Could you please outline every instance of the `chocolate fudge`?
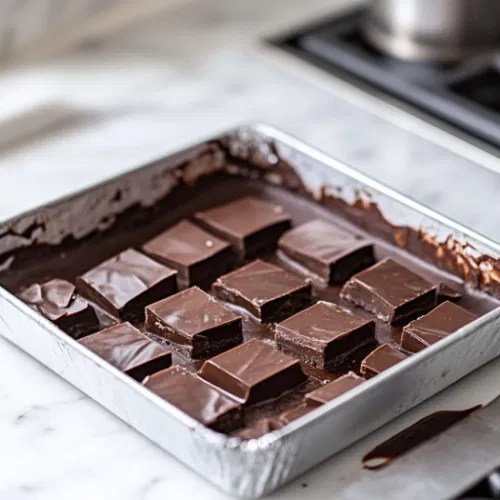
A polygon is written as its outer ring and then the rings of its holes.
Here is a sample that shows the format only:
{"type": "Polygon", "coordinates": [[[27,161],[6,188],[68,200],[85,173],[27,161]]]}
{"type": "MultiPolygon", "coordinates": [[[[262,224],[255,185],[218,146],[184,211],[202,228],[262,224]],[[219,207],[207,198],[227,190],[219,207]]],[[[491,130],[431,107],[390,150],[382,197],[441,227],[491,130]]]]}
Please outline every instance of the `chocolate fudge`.
{"type": "Polygon", "coordinates": [[[213,285],[213,292],[219,299],[242,307],[250,312],[264,322],[275,322],[280,321],[309,305],[311,301],[311,284],[301,279],[277,266],[258,259],[243,267],[219,278],[213,285]]]}
{"type": "Polygon", "coordinates": [[[132,249],[128,249],[100,264],[77,278],[77,287],[79,291],[114,316],[123,319],[140,319],[144,317],[144,307],[165,297],[171,295],[177,291],[176,276],[177,272],[132,249]]]}
{"type": "Polygon", "coordinates": [[[305,395],[305,399],[306,405],[315,407],[322,405],[332,400],[363,383],[366,380],[352,372],[349,373],[305,395]]]}
{"type": "Polygon", "coordinates": [[[184,367],[174,366],[146,378],[143,383],[146,387],[194,419],[206,426],[219,432],[232,432],[243,425],[243,417],[241,405],[189,372],[184,367]]]}
{"type": "Polygon", "coordinates": [[[143,245],[142,250],[161,263],[178,271],[177,280],[180,288],[185,288],[194,285],[208,286],[219,276],[231,270],[234,262],[234,257],[229,243],[211,234],[194,224],[186,220],[182,220],[143,245]]]}
{"type": "Polygon", "coordinates": [[[387,344],[382,344],[362,360],[360,372],[362,376],[366,378],[370,378],[376,375],[398,363],[404,360],[409,356],[391,347],[387,344]]]}
{"type": "Polygon", "coordinates": [[[194,359],[202,359],[222,352],[241,343],[243,339],[242,332],[242,318],[197,287],[192,287],[148,306],[146,310],[146,329],[176,345],[185,355],[194,359]]]}
{"type": "Polygon", "coordinates": [[[99,325],[99,320],[93,307],[83,298],[77,294],[75,286],[70,282],[60,279],[54,279],[42,284],[34,284],[22,292],[19,296],[25,303],[50,320],[62,330],[67,333],[72,337],[76,339],[80,338],[98,329],[99,325]]]}
{"type": "Polygon", "coordinates": [[[281,237],[278,244],[280,249],[288,257],[302,266],[312,274],[331,284],[342,284],[355,273],[364,269],[375,263],[372,243],[364,238],[357,237],[353,234],[320,219],[316,219],[289,230],[281,237]]]}
{"type": "Polygon", "coordinates": [[[280,236],[291,227],[291,219],[281,206],[253,197],[245,197],[235,201],[204,211],[196,213],[195,217],[198,223],[221,238],[230,242],[237,253],[241,258],[253,258],[257,253],[275,249],[280,236]]]}
{"type": "Polygon", "coordinates": [[[288,391],[297,387],[306,381],[306,377],[303,372],[298,361],[288,356],[259,340],[253,339],[241,345],[204,362],[203,366],[198,373],[200,377],[223,390],[248,405],[276,398],[288,391]]]}
{"type": "Polygon", "coordinates": [[[138,381],[142,381],[147,376],[171,366],[172,362],[172,355],[167,349],[149,338],[129,323],[125,322],[111,327],[88,336],[80,340],[83,345],[114,366],[138,381]]]}
{"type": "Polygon", "coordinates": [[[388,258],[355,275],[343,287],[341,293],[342,298],[374,314],[383,321],[394,324],[426,312],[433,308],[436,302],[436,287],[418,275],[391,259],[388,258]]]}
{"type": "Polygon", "coordinates": [[[449,301],[443,303],[427,314],[419,318],[403,328],[403,333],[401,339],[401,347],[405,350],[409,352],[415,353],[455,332],[466,325],[477,319],[476,315],[449,301]]]}
{"type": "Polygon", "coordinates": [[[296,314],[277,325],[275,339],[281,350],[298,358],[304,362],[326,371],[330,371],[342,364],[349,356],[359,349],[375,341],[375,321],[362,318],[350,313],[331,303],[320,301],[314,305],[296,314]]]}

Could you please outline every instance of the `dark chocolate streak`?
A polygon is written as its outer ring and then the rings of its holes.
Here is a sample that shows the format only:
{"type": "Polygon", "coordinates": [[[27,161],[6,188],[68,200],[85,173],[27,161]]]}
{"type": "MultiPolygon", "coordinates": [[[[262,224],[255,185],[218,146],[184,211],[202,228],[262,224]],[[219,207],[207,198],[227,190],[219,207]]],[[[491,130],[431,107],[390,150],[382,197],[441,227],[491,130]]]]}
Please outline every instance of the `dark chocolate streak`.
{"type": "Polygon", "coordinates": [[[381,444],[365,455],[362,460],[363,467],[370,470],[377,470],[386,467],[395,459],[407,453],[419,445],[443,432],[468,416],[482,406],[480,405],[468,409],[460,411],[439,411],[425,417],[381,444]]]}
{"type": "MultiPolygon", "coordinates": [[[[355,228],[323,205],[297,195],[301,188],[297,182],[294,192],[266,184],[261,181],[221,174],[217,174],[199,180],[195,186],[178,185],[165,199],[149,209],[140,208],[130,209],[117,219],[115,224],[104,233],[96,233],[82,241],[66,240],[59,247],[41,246],[18,251],[11,269],[0,274],[0,283],[15,294],[35,282],[41,283],[56,277],[74,282],[76,276],[87,271],[106,259],[129,247],[140,249],[141,245],[182,218],[190,218],[194,213],[240,197],[250,195],[269,200],[282,206],[292,217],[294,225],[319,217],[351,231],[355,228]]],[[[301,404],[305,394],[319,387],[322,382],[334,380],[351,370],[359,374],[360,361],[372,350],[373,345],[359,351],[334,373],[329,373],[304,365],[303,370],[310,376],[307,383],[276,401],[245,409],[245,426],[250,427],[263,417],[273,418],[301,404]]],[[[443,282],[456,286],[456,281],[447,274],[420,261],[399,248],[365,232],[365,236],[375,241],[375,252],[377,260],[390,256],[412,269],[436,285],[443,282]]],[[[313,279],[313,294],[315,298],[330,301],[364,318],[373,319],[372,315],[339,298],[340,286],[328,286],[313,279]]],[[[243,317],[243,339],[260,338],[274,346],[273,325],[262,324],[243,310],[237,310],[243,317]]],[[[498,301],[483,293],[467,291],[458,304],[479,316],[498,306],[498,301]]],[[[396,347],[400,340],[401,327],[391,327],[376,319],[376,337],[379,343],[389,343],[396,347]]],[[[173,353],[173,365],[181,365],[192,371],[200,368],[200,363],[187,360],[169,346],[173,353]]],[[[270,262],[278,264],[300,275],[300,271],[276,253],[259,256],[270,262]]],[[[112,318],[99,312],[104,327],[113,324],[112,318]]],[[[134,325],[143,330],[143,324],[135,322],[134,325]]]]}

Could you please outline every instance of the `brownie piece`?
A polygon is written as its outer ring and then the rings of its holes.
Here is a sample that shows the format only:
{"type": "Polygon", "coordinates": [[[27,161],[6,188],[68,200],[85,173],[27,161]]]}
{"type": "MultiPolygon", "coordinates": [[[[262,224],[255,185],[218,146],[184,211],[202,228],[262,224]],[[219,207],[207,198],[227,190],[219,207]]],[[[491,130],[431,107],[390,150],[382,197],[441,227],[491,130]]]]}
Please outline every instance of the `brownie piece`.
{"type": "Polygon", "coordinates": [[[215,355],[239,344],[243,341],[242,330],[242,318],[197,287],[192,287],[146,307],[146,329],[177,345],[184,354],[194,359],[201,359],[215,355]]]}
{"type": "Polygon", "coordinates": [[[142,319],[144,315],[144,307],[167,296],[171,295],[177,291],[176,278],[176,271],[162,265],[133,249],[128,249],[105,261],[77,278],[77,286],[80,292],[88,297],[114,316],[124,319],[142,319]]]}
{"type": "Polygon", "coordinates": [[[325,404],[339,396],[356,387],[363,383],[366,380],[352,372],[351,372],[305,395],[305,401],[307,405],[316,407],[325,404]]]}
{"type": "Polygon", "coordinates": [[[76,339],[80,338],[99,328],[99,320],[93,307],[84,299],[77,294],[75,286],[71,283],[67,281],[59,279],[54,279],[42,284],[34,284],[22,292],[19,296],[24,302],[57,325],[62,330],[67,333],[72,337],[76,339]]]}
{"type": "Polygon", "coordinates": [[[362,360],[360,372],[362,376],[366,378],[370,378],[376,375],[398,363],[404,360],[409,356],[391,347],[387,344],[382,344],[362,360]]]}
{"type": "Polygon", "coordinates": [[[407,351],[414,353],[419,351],[430,345],[455,332],[459,329],[477,319],[476,315],[449,301],[443,303],[427,314],[419,318],[403,328],[403,333],[401,339],[401,347],[407,351]]]}
{"type": "Polygon", "coordinates": [[[311,284],[286,271],[281,268],[258,259],[245,266],[219,278],[213,285],[213,292],[221,300],[243,307],[264,322],[275,322],[280,321],[309,305],[311,301],[311,284]]]}
{"type": "Polygon", "coordinates": [[[224,433],[234,431],[243,425],[243,415],[241,405],[189,372],[184,367],[174,366],[146,378],[143,383],[146,387],[194,419],[213,430],[224,433]]]}
{"type": "Polygon", "coordinates": [[[111,327],[81,339],[80,343],[120,370],[126,373],[137,381],[141,381],[147,376],[171,366],[172,362],[171,353],[159,344],[153,341],[129,323],[125,322],[111,327]]]}
{"type": "Polygon", "coordinates": [[[444,283],[440,283],[437,288],[437,302],[440,303],[447,301],[457,302],[459,300],[463,297],[463,293],[460,292],[448,285],[444,283]]]}
{"type": "Polygon", "coordinates": [[[209,285],[219,276],[227,272],[233,267],[234,259],[230,244],[209,233],[187,220],[183,220],[144,244],[142,250],[163,264],[177,270],[177,280],[180,288],[185,288],[197,284],[204,286],[209,285]]]}
{"type": "Polygon", "coordinates": [[[342,298],[376,315],[379,319],[392,324],[398,323],[409,318],[426,312],[433,308],[436,302],[436,287],[407,268],[388,258],[361,272],[350,279],[343,287],[341,293],[342,298]]]}
{"type": "Polygon", "coordinates": [[[294,408],[286,411],[280,415],[280,419],[283,424],[287,424],[309,413],[315,409],[315,407],[307,406],[306,404],[302,404],[294,408]]]}
{"type": "Polygon", "coordinates": [[[198,373],[200,377],[223,390],[248,405],[279,397],[284,393],[296,387],[306,381],[306,377],[303,372],[298,361],[284,354],[265,343],[258,340],[253,339],[241,345],[204,362],[203,366],[198,373]]]}
{"type": "Polygon", "coordinates": [[[287,256],[305,268],[314,275],[331,284],[342,284],[354,274],[374,264],[375,262],[372,243],[365,239],[357,237],[353,234],[320,219],[316,219],[301,225],[288,231],[280,238],[278,246],[287,256]]]}
{"type": "Polygon", "coordinates": [[[218,236],[230,242],[237,253],[241,258],[250,258],[260,252],[272,250],[276,247],[278,240],[283,233],[291,227],[291,220],[289,215],[284,211],[282,207],[253,197],[245,197],[235,201],[204,211],[195,214],[196,220],[204,227],[218,236]]]}
{"type": "Polygon", "coordinates": [[[256,439],[261,437],[266,434],[273,431],[278,430],[283,427],[283,423],[277,419],[267,418],[263,418],[258,421],[252,426],[245,429],[239,431],[234,434],[237,437],[244,440],[256,439]]]}
{"type": "Polygon", "coordinates": [[[278,324],[276,328],[275,340],[281,350],[298,358],[304,362],[326,371],[331,371],[344,362],[348,356],[362,347],[375,341],[375,321],[367,320],[350,313],[331,303],[321,301],[278,324]]]}

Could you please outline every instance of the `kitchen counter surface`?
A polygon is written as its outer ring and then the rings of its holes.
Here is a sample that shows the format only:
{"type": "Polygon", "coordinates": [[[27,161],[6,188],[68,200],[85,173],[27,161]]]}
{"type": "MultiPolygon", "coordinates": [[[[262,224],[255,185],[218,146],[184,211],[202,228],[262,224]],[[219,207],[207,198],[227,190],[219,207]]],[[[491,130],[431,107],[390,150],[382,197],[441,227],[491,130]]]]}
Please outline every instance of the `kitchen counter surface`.
{"type": "MultiPolygon", "coordinates": [[[[71,110],[72,121],[30,141],[0,150],[0,218],[3,219],[109,177],[239,123],[254,120],[271,123],[432,208],[494,238],[500,235],[499,207],[500,160],[465,145],[389,104],[383,104],[339,82],[322,89],[283,69],[262,53],[257,42],[259,36],[303,19],[315,17],[335,6],[330,0],[270,0],[262,2],[237,2],[233,0],[192,0],[171,14],[127,30],[104,42],[92,41],[73,53],[34,65],[12,69],[0,75],[0,110],[61,97],[71,110]]],[[[132,499],[188,498],[204,500],[224,498],[221,493],[15,347],[0,338],[0,499],[132,499]]],[[[273,498],[332,498],[332,487],[346,481],[355,470],[346,471],[337,459],[329,462],[275,494],[273,498]]],[[[451,405],[455,389],[364,441],[358,451],[381,439],[434,404],[451,405]]],[[[481,377],[500,370],[495,362],[464,382],[475,386],[481,377]]]]}

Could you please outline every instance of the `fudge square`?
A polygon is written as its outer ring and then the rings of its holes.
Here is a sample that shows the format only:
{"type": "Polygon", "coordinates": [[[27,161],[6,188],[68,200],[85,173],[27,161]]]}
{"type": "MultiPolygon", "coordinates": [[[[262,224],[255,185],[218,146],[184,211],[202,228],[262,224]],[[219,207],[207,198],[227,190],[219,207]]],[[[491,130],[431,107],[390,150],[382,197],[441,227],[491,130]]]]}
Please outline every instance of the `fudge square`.
{"type": "Polygon", "coordinates": [[[274,322],[280,321],[309,305],[311,300],[311,284],[278,267],[258,259],[249,264],[221,277],[213,284],[212,289],[215,295],[222,300],[243,307],[264,322],[274,322]]]}
{"type": "Polygon", "coordinates": [[[291,220],[289,215],[284,211],[282,207],[253,197],[244,197],[232,202],[204,211],[195,214],[195,218],[203,227],[231,243],[234,249],[241,258],[250,258],[261,252],[275,249],[279,238],[285,231],[291,227],[291,220]]]}
{"type": "Polygon", "coordinates": [[[331,371],[344,362],[347,357],[360,348],[375,341],[375,321],[367,320],[350,313],[331,303],[321,301],[296,314],[277,325],[275,337],[276,342],[281,350],[296,357],[309,364],[326,371],[331,371]]]}
{"type": "Polygon", "coordinates": [[[99,320],[93,307],[84,299],[76,294],[76,286],[67,281],[59,279],[54,279],[42,284],[33,284],[19,295],[19,298],[35,310],[50,320],[60,328],[74,338],[77,339],[99,328],[99,320]]]}
{"type": "Polygon", "coordinates": [[[204,362],[198,374],[202,378],[248,405],[276,398],[305,382],[307,378],[301,368],[299,361],[292,358],[263,342],[253,339],[204,362]]]}
{"type": "Polygon", "coordinates": [[[374,264],[375,260],[373,250],[373,244],[367,240],[357,237],[353,234],[320,219],[315,219],[288,231],[280,238],[278,245],[281,251],[291,259],[298,263],[314,275],[331,284],[342,284],[354,274],[374,264]]]}
{"type": "Polygon", "coordinates": [[[129,323],[125,322],[111,327],[83,338],[79,342],[99,356],[120,370],[126,373],[137,381],[141,381],[147,376],[171,366],[172,358],[171,353],[162,346],[149,338],[129,323]]]}
{"type": "Polygon", "coordinates": [[[143,245],[142,250],[149,255],[163,264],[178,271],[177,280],[180,288],[185,288],[196,284],[209,285],[219,276],[227,272],[232,268],[234,257],[229,243],[209,233],[187,220],[182,220],[143,245]]]}
{"type": "Polygon", "coordinates": [[[392,324],[398,323],[409,318],[426,312],[433,308],[436,302],[436,287],[418,275],[389,258],[388,258],[353,276],[343,287],[341,293],[342,298],[376,315],[379,319],[392,324]]]}
{"type": "Polygon", "coordinates": [[[305,401],[308,406],[320,406],[327,403],[332,400],[363,383],[366,380],[352,372],[349,373],[305,395],[305,401]]]}
{"type": "Polygon", "coordinates": [[[398,363],[404,360],[409,356],[391,347],[387,344],[382,344],[364,358],[361,364],[360,372],[363,377],[370,378],[376,375],[398,363]]]}
{"type": "Polygon", "coordinates": [[[466,325],[478,318],[473,314],[461,307],[447,300],[427,314],[419,318],[403,328],[403,333],[401,339],[401,347],[407,351],[415,353],[455,332],[466,325]]]}
{"type": "Polygon", "coordinates": [[[144,315],[144,306],[177,292],[176,276],[177,272],[132,249],[128,249],[105,261],[77,278],[77,287],[81,293],[95,302],[112,315],[124,319],[142,319],[144,315]]]}
{"type": "Polygon", "coordinates": [[[222,352],[239,344],[243,341],[242,330],[242,318],[197,287],[192,287],[148,306],[146,310],[146,329],[151,332],[164,338],[178,347],[181,352],[194,359],[202,359],[222,352]]]}
{"type": "Polygon", "coordinates": [[[180,366],[174,366],[150,376],[144,380],[143,385],[194,419],[206,426],[218,432],[230,432],[239,428],[243,425],[243,415],[241,405],[180,366]]]}

